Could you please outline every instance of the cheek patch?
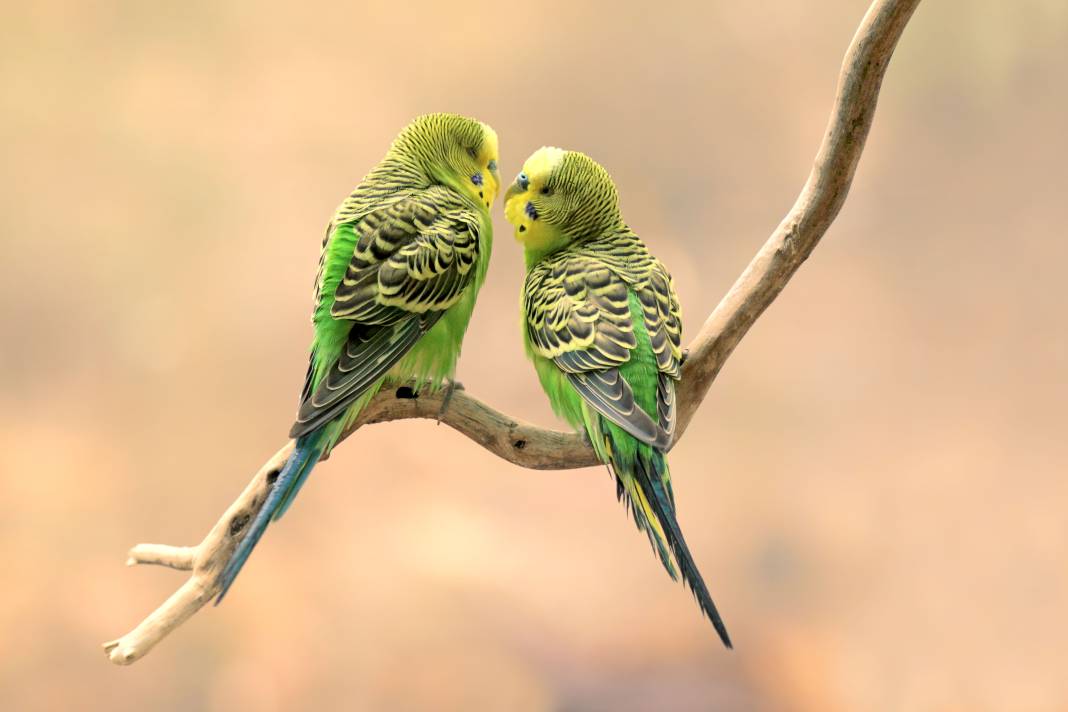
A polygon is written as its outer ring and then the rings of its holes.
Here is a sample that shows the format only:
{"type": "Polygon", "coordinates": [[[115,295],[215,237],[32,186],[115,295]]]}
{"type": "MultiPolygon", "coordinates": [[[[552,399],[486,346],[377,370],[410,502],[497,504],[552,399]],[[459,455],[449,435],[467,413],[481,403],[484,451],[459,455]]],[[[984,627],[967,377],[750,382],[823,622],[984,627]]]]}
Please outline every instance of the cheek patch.
{"type": "Polygon", "coordinates": [[[531,220],[535,220],[538,218],[538,214],[532,202],[528,201],[526,204],[524,212],[531,220]]]}

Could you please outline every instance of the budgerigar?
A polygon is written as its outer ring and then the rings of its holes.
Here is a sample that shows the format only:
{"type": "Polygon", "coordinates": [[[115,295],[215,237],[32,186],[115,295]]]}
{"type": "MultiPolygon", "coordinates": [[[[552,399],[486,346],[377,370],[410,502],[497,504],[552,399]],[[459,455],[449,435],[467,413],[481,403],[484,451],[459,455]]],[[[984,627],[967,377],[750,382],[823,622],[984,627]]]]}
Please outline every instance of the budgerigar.
{"type": "Polygon", "coordinates": [[[618,495],[626,503],[638,528],[647,534],[656,553],[674,580],[680,574],[728,648],[731,641],[679,528],[668,465],[664,453],[671,443],[675,421],[675,386],[682,362],[680,309],[670,274],[622,219],[616,187],[606,170],[582,153],[543,147],[529,158],[505,198],[505,212],[525,250],[527,272],[523,290],[523,330],[527,352],[555,412],[588,436],[597,455],[614,472],[618,495]]]}
{"type": "Polygon", "coordinates": [[[439,113],[419,117],[399,133],[383,160],[373,168],[337,210],[326,231],[315,288],[314,336],[297,418],[289,434],[296,439],[294,451],[279,474],[266,501],[223,571],[218,602],[222,599],[271,520],[281,517],[314,467],[385,382],[425,384],[434,389],[453,377],[463,338],[490,259],[492,228],[489,210],[499,189],[497,135],[487,124],[461,116],[439,113]]]}

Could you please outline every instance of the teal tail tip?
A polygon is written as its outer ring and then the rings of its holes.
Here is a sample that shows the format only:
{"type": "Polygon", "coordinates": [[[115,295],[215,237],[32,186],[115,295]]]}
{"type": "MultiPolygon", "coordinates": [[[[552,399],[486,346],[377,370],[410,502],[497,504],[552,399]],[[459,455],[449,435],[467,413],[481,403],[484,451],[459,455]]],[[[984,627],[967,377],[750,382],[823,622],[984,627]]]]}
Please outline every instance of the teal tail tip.
{"type": "Polygon", "coordinates": [[[679,566],[683,571],[683,578],[689,586],[704,616],[709,619],[723,644],[728,650],[733,650],[733,644],[724,622],[699,573],[694,566],[687,549],[685,556],[688,565],[679,566]]]}
{"type": "Polygon", "coordinates": [[[729,650],[733,651],[734,647],[729,634],[721,618],[716,614],[711,620],[712,623],[724,646],[729,650]]]}
{"type": "MultiPolygon", "coordinates": [[[[638,475],[637,479],[645,492],[655,515],[663,527],[667,544],[675,558],[679,574],[694,596],[703,615],[709,619],[723,644],[729,651],[734,649],[730,636],[714,602],[690,552],[675,515],[673,500],[670,490],[660,485],[664,478],[666,463],[662,453],[656,450],[653,458],[647,459],[638,458],[636,463],[638,475]]],[[[672,574],[671,567],[665,562],[665,568],[672,574]]]]}
{"type": "Polygon", "coordinates": [[[309,473],[318,460],[321,451],[317,434],[312,434],[298,440],[295,450],[286,463],[270,488],[267,498],[251,523],[247,532],[227,562],[220,577],[220,591],[214,602],[215,607],[221,603],[271,521],[280,517],[287,509],[309,473]]]}
{"type": "MultiPolygon", "coordinates": [[[[689,566],[680,566],[683,570],[683,577],[694,596],[702,613],[711,623],[723,644],[729,650],[734,650],[733,644],[724,622],[699,573],[692,565],[692,559],[689,566]]],[[[690,552],[686,551],[687,559],[690,552]]]]}

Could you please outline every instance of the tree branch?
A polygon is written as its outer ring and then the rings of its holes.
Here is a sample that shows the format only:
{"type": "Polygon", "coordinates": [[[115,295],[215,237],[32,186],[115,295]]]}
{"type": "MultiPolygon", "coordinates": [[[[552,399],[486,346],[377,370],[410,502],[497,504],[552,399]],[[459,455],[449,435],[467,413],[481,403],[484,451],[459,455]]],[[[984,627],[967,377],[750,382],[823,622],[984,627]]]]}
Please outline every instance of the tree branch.
{"type": "MultiPolygon", "coordinates": [[[[877,0],[870,6],[845,56],[829,125],[808,179],[794,205],[706,321],[690,346],[678,390],[679,404],[676,442],[683,434],[729,355],[814,249],[844,203],[872,122],[882,79],[894,49],[919,0],[877,0]]],[[[130,551],[127,565],[156,564],[193,572],[185,584],[137,627],[119,639],[103,645],[112,663],[129,664],[141,657],[212,598],[218,590],[217,577],[258,510],[294,446],[292,440],[272,456],[197,547],[139,544],[130,551]]],[[[511,418],[457,389],[440,420],[503,459],[530,469],[570,469],[598,464],[590,445],[578,434],[545,429],[511,418]]],[[[438,393],[410,399],[392,390],[379,393],[344,437],[366,424],[415,418],[438,419],[444,397],[438,393]]]]}

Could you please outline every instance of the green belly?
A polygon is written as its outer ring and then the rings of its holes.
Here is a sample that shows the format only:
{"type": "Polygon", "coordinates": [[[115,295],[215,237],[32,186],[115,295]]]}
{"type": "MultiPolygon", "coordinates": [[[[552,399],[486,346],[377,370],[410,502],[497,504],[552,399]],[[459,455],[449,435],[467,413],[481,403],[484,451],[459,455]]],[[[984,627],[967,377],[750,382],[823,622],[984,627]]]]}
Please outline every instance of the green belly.
{"type": "Polygon", "coordinates": [[[427,384],[431,390],[436,390],[446,380],[453,379],[463,339],[470,320],[478,289],[473,284],[458,302],[451,307],[446,312],[428,332],[422,336],[410,350],[386,376],[390,383],[406,383],[414,381],[418,384],[427,384]]]}

